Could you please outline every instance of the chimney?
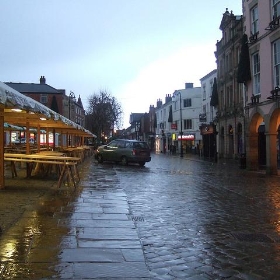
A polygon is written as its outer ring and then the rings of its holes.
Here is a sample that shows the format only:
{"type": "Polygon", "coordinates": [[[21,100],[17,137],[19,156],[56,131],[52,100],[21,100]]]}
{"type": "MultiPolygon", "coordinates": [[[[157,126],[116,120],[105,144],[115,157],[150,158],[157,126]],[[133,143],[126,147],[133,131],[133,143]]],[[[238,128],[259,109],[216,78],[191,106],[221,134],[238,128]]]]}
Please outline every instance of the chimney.
{"type": "Polygon", "coordinates": [[[159,99],[157,101],[157,108],[163,107],[162,106],[162,101],[163,100],[159,99]]]}
{"type": "Polygon", "coordinates": [[[185,83],[185,89],[188,89],[193,88],[193,83],[185,83]]]}
{"type": "Polygon", "coordinates": [[[40,84],[46,84],[46,81],[45,76],[41,76],[40,79],[40,84]]]}
{"type": "Polygon", "coordinates": [[[165,103],[168,103],[172,101],[172,99],[171,94],[167,94],[165,98],[165,103]]]}

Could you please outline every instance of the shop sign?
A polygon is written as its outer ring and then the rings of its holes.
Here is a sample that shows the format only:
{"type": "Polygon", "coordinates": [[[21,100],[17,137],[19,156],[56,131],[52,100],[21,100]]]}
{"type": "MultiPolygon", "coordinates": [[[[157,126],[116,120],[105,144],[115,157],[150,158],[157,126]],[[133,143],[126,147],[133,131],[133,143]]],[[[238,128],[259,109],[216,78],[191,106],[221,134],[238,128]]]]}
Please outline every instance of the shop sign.
{"type": "Polygon", "coordinates": [[[181,139],[181,135],[178,135],[178,140],[190,140],[191,141],[195,140],[195,135],[193,134],[190,134],[186,135],[182,135],[182,139],[181,139]]]}
{"type": "Polygon", "coordinates": [[[172,123],[171,125],[171,129],[173,129],[177,130],[177,124],[176,123],[172,123]]]}
{"type": "Polygon", "coordinates": [[[201,130],[201,134],[203,135],[208,134],[212,134],[213,132],[213,126],[211,125],[205,125],[207,126],[203,126],[201,130]]]}

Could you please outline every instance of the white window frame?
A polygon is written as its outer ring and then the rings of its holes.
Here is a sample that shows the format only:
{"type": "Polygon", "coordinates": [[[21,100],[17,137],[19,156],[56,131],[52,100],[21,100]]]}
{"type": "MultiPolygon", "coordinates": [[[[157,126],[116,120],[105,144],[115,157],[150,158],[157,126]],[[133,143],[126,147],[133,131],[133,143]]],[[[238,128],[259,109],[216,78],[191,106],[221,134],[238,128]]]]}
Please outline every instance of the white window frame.
{"type": "Polygon", "coordinates": [[[273,77],[274,87],[279,86],[280,86],[280,38],[273,43],[273,77]]]}
{"type": "Polygon", "coordinates": [[[272,0],[272,15],[273,19],[274,19],[280,16],[280,0],[272,0]]]}
{"type": "Polygon", "coordinates": [[[203,84],[203,100],[206,100],[206,86],[207,85],[203,84]]]}
{"type": "Polygon", "coordinates": [[[259,52],[257,52],[252,55],[252,62],[253,82],[253,95],[259,95],[260,93],[260,59],[259,52]]]}
{"type": "Polygon", "coordinates": [[[40,98],[40,103],[45,104],[47,104],[48,100],[48,99],[47,95],[41,95],[40,98]]]}
{"type": "Polygon", "coordinates": [[[188,107],[192,107],[192,99],[190,98],[186,98],[185,100],[184,98],[183,104],[185,108],[188,107]]]}
{"type": "Polygon", "coordinates": [[[193,127],[193,123],[192,119],[185,119],[184,122],[184,127],[185,131],[187,129],[192,129],[193,127]]]}
{"type": "Polygon", "coordinates": [[[252,35],[257,34],[258,34],[259,30],[259,18],[258,7],[257,5],[255,6],[251,9],[251,31],[252,35]]]}
{"type": "Polygon", "coordinates": [[[212,97],[213,87],[213,82],[214,84],[213,78],[210,82],[210,90],[209,97],[211,98],[212,97]]]}

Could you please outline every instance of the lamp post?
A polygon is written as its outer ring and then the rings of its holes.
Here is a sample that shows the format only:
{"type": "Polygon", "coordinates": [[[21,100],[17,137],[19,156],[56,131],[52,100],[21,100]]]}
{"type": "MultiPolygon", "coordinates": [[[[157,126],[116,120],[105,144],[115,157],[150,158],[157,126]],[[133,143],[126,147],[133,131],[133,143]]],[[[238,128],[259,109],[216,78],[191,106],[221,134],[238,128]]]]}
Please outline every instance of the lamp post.
{"type": "MultiPolygon", "coordinates": [[[[180,114],[180,132],[179,132],[181,143],[180,156],[182,159],[183,155],[183,141],[182,143],[183,139],[183,129],[182,125],[183,127],[182,120],[182,106],[181,102],[182,100],[181,93],[180,91],[176,92],[179,94],[179,98],[180,106],[179,104],[180,114]]],[[[174,95],[173,98],[175,97],[174,95]]],[[[175,96],[175,93],[174,94],[175,96]]]]}
{"type": "Polygon", "coordinates": [[[67,101],[69,101],[68,105],[69,109],[68,107],[69,111],[69,120],[71,120],[71,113],[70,115],[71,109],[71,100],[75,98],[75,96],[74,92],[70,91],[69,96],[69,100],[67,101]]]}
{"type": "Polygon", "coordinates": [[[217,134],[218,136],[217,127],[217,119],[215,119],[217,118],[213,119],[213,126],[214,142],[214,161],[216,162],[218,161],[217,154],[217,134]]]}
{"type": "MultiPolygon", "coordinates": [[[[71,100],[75,98],[75,96],[74,92],[70,91],[69,96],[68,105],[69,113],[68,111],[69,115],[69,120],[71,120],[71,113],[70,115],[71,111],[71,100]]],[[[71,143],[71,137],[72,136],[68,135],[68,144],[70,147],[71,143]]]]}
{"type": "Polygon", "coordinates": [[[182,135],[183,137],[182,121],[182,112],[181,97],[181,93],[179,90],[180,98],[180,129],[181,143],[181,147],[180,156],[182,159],[183,155],[183,141],[182,137],[183,139],[182,135]]]}

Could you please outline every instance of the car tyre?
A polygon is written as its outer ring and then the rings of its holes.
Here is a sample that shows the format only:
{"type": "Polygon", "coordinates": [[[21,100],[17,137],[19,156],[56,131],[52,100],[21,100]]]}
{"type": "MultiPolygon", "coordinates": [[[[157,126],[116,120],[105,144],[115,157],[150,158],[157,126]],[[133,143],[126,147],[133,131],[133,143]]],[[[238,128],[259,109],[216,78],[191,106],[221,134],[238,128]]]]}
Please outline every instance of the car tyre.
{"type": "Polygon", "coordinates": [[[97,159],[98,163],[102,163],[103,162],[103,158],[102,155],[98,154],[97,157],[97,159]]]}
{"type": "Polygon", "coordinates": [[[121,160],[121,164],[125,166],[126,165],[128,165],[128,162],[127,157],[123,156],[122,156],[121,160]]]}
{"type": "Polygon", "coordinates": [[[143,167],[145,164],[145,162],[139,162],[139,165],[143,167]]]}

